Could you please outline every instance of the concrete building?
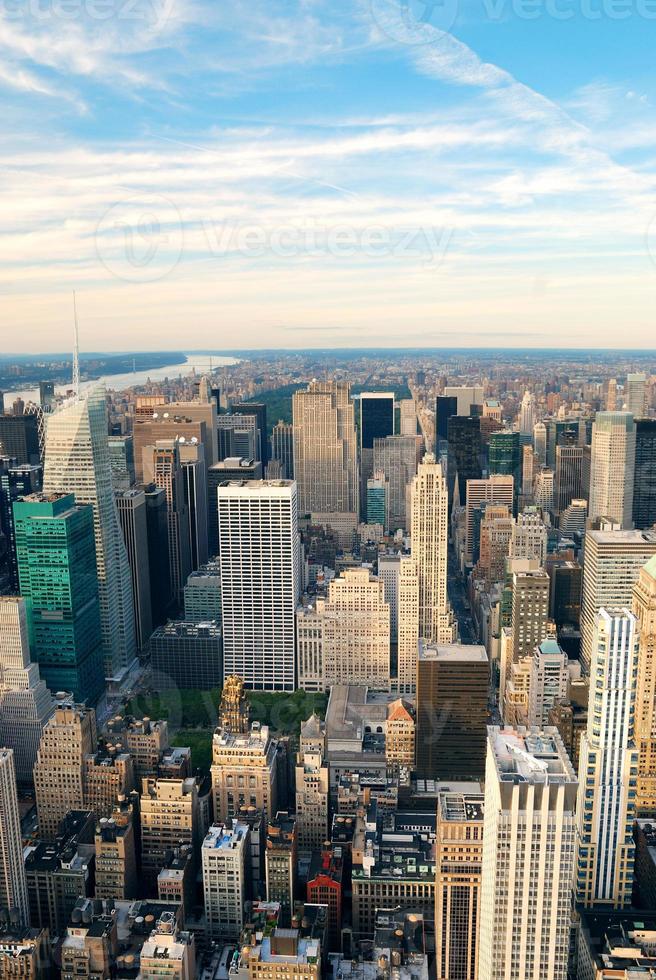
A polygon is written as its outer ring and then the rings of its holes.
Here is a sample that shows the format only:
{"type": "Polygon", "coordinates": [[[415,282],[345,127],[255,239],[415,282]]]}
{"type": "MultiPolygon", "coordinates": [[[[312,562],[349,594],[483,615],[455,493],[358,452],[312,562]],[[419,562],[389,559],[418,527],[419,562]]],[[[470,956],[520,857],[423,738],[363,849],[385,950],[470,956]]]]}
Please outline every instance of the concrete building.
{"type": "Polygon", "coordinates": [[[34,769],[35,794],[40,838],[52,841],[58,832],[61,823],[69,811],[79,811],[84,809],[85,791],[84,757],[96,750],[96,724],[94,711],[68,701],[58,701],[54,713],[44,728],[34,769]]]}
{"type": "Polygon", "coordinates": [[[13,753],[12,749],[0,748],[0,908],[8,916],[11,923],[19,928],[29,926],[28,892],[23,857],[20,815],[18,805],[16,778],[13,753]]]}
{"type": "Polygon", "coordinates": [[[445,644],[453,642],[457,636],[457,628],[447,596],[448,495],[447,486],[441,464],[437,463],[434,456],[430,454],[424,458],[412,483],[411,492],[411,554],[417,569],[419,588],[419,636],[427,641],[445,644]]]}
{"type": "Polygon", "coordinates": [[[215,822],[202,842],[201,855],[204,901],[208,932],[210,938],[237,941],[244,925],[246,890],[246,853],[249,831],[248,825],[233,820],[232,826],[215,822]]]}
{"type": "Polygon", "coordinates": [[[93,831],[94,821],[93,814],[85,811],[71,811],[61,825],[59,834],[52,842],[38,841],[28,846],[25,852],[25,864],[30,912],[30,921],[38,928],[47,928],[52,936],[61,936],[65,931],[79,896],[88,896],[92,888],[94,861],[93,831]]]}
{"type": "Polygon", "coordinates": [[[286,479],[294,479],[293,434],[293,425],[280,420],[272,428],[270,444],[271,442],[270,455],[271,460],[277,460],[281,465],[281,478],[286,479]]]}
{"type": "Polygon", "coordinates": [[[143,777],[155,775],[162,755],[169,746],[168,722],[164,720],[153,720],[149,718],[138,719],[131,716],[123,717],[119,715],[109,720],[106,726],[108,740],[121,743],[132,758],[136,787],[141,787],[143,777]]]}
{"type": "Polygon", "coordinates": [[[209,690],[221,685],[224,674],[223,638],[220,624],[215,621],[201,622],[188,622],[171,619],[167,624],[156,629],[150,639],[150,663],[160,689],[186,689],[209,690]]]}
{"type": "Polygon", "coordinates": [[[547,529],[537,508],[531,507],[526,509],[518,515],[512,529],[509,553],[510,557],[517,558],[536,559],[541,567],[543,566],[547,556],[547,529]]]}
{"type": "Polygon", "coordinates": [[[265,872],[267,901],[278,903],[280,907],[280,924],[286,928],[290,927],[296,887],[296,874],[298,845],[296,818],[287,811],[279,811],[268,821],[265,852],[265,872]]]}
{"type": "Polygon", "coordinates": [[[397,659],[397,679],[393,686],[400,695],[411,695],[416,691],[417,658],[419,642],[419,577],[416,562],[411,558],[403,557],[399,563],[397,659]]]}
{"type": "Polygon", "coordinates": [[[18,976],[24,980],[46,980],[48,974],[46,969],[51,957],[49,937],[45,930],[25,927],[4,929],[0,936],[0,979],[7,980],[18,976]]]}
{"type": "Polygon", "coordinates": [[[209,554],[218,555],[219,544],[218,531],[218,487],[227,481],[242,480],[260,480],[266,475],[263,470],[261,462],[249,457],[243,458],[239,457],[229,457],[208,469],[208,522],[209,554]]]}
{"type": "Polygon", "coordinates": [[[594,633],[587,729],[581,740],[579,769],[581,776],[577,809],[578,819],[576,898],[578,903],[587,907],[604,904],[617,908],[627,906],[631,903],[634,863],[633,825],[636,814],[636,791],[638,768],[638,752],[635,742],[636,677],[639,657],[639,639],[635,617],[627,610],[602,610],[598,614],[594,633]]]}
{"type": "Polygon", "coordinates": [[[324,689],[336,684],[356,684],[365,682],[382,690],[390,690],[390,607],[386,601],[383,582],[374,576],[365,568],[351,568],[330,582],[327,600],[317,600],[317,609],[321,611],[323,620],[322,652],[324,689]]]}
{"type": "Polygon", "coordinates": [[[131,576],[135,623],[135,634],[138,649],[143,650],[153,630],[149,561],[148,563],[148,535],[146,495],[142,489],[130,488],[115,493],[115,498],[119,523],[121,527],[128,558],[131,576]]]}
{"type": "Polygon", "coordinates": [[[396,644],[398,639],[398,603],[401,555],[397,553],[379,554],[377,569],[378,578],[384,583],[384,598],[390,608],[390,643],[396,644]]]}
{"type": "Polygon", "coordinates": [[[613,520],[623,529],[632,529],[633,493],[636,444],[636,428],[633,416],[630,412],[598,412],[593,426],[590,481],[589,514],[590,519],[605,518],[613,520]]]}
{"type": "Polygon", "coordinates": [[[162,912],[149,937],[143,945],[139,961],[140,977],[145,980],[195,980],[196,974],[195,940],[193,933],[180,929],[173,912],[162,912]]]}
{"type": "Polygon", "coordinates": [[[249,688],[261,690],[295,690],[295,613],[301,586],[300,554],[296,484],[292,481],[275,481],[235,481],[220,485],[218,491],[224,665],[225,675],[238,674],[249,688]]]}
{"type": "Polygon", "coordinates": [[[329,831],[328,821],[329,807],[329,772],[326,757],[326,738],[325,725],[314,713],[309,719],[301,724],[300,749],[296,759],[295,774],[296,823],[299,849],[320,849],[328,837],[329,831]]]}
{"type": "Polygon", "coordinates": [[[220,565],[219,560],[214,560],[202,565],[190,574],[184,588],[184,619],[189,622],[206,622],[212,620],[221,623],[221,588],[220,565]]]}
{"type": "Polygon", "coordinates": [[[643,418],[647,413],[647,376],[643,373],[628,373],[624,391],[624,403],[626,411],[630,413],[636,418],[643,418]]]}
{"type": "Polygon", "coordinates": [[[168,852],[186,844],[198,846],[200,835],[199,785],[194,777],[176,778],[147,777],[143,779],[140,806],[141,822],[142,870],[142,886],[151,896],[156,893],[158,875],[165,862],[168,852]]]}
{"type": "Polygon", "coordinates": [[[138,799],[131,796],[131,800],[118,800],[112,809],[110,816],[101,818],[96,825],[95,836],[95,898],[117,900],[135,898],[139,892],[136,856],[135,825],[138,818],[138,799]]]}
{"type": "Polygon", "coordinates": [[[639,641],[638,672],[636,687],[635,724],[635,739],[639,755],[638,768],[637,811],[640,816],[656,817],[656,556],[653,556],[641,570],[633,592],[632,610],[637,622],[639,641]]]}
{"type": "Polygon", "coordinates": [[[374,440],[373,455],[373,471],[383,473],[386,487],[386,509],[385,530],[393,534],[398,528],[409,529],[410,525],[409,496],[408,490],[416,474],[424,452],[424,441],[422,436],[392,435],[374,440]]]}
{"type": "Polygon", "coordinates": [[[84,808],[94,812],[96,818],[108,818],[119,798],[127,796],[134,789],[134,774],[132,758],[122,747],[110,743],[99,750],[84,757],[84,808]]]}
{"type": "Polygon", "coordinates": [[[459,416],[470,416],[472,413],[472,406],[482,406],[484,401],[484,389],[482,385],[464,386],[450,386],[446,385],[443,393],[445,397],[453,397],[457,399],[457,410],[456,414],[459,416]]]}
{"type": "Polygon", "coordinates": [[[465,514],[465,549],[464,560],[466,564],[471,564],[473,560],[476,535],[476,512],[480,510],[482,503],[506,505],[511,513],[514,505],[514,478],[509,475],[495,475],[485,479],[473,479],[467,480],[466,487],[465,514]]]}
{"type": "Polygon", "coordinates": [[[417,681],[417,713],[416,768],[421,778],[466,780],[480,778],[484,772],[490,674],[488,658],[484,646],[455,644],[430,644],[420,641],[417,681]]]}
{"type": "Polygon", "coordinates": [[[234,733],[217,728],[213,737],[213,759],[211,768],[214,815],[216,820],[227,821],[237,816],[241,808],[251,806],[264,813],[265,819],[277,813],[278,793],[277,741],[273,739],[267,727],[254,722],[248,734],[234,733]]]}
{"type": "Polygon", "coordinates": [[[483,859],[481,886],[481,911],[478,980],[567,980],[572,881],[574,872],[576,777],[556,730],[503,729],[490,727],[488,738],[484,808],[483,859]]]}
{"type": "Polygon", "coordinates": [[[530,670],[528,705],[528,724],[533,727],[544,728],[549,724],[549,714],[554,705],[567,697],[569,673],[567,656],[555,639],[547,638],[535,647],[530,670]]]}
{"type": "Polygon", "coordinates": [[[483,851],[483,796],[474,783],[470,792],[441,791],[438,796],[436,842],[435,931],[436,971],[440,980],[459,980],[476,977],[478,973],[478,960],[481,882],[483,851]]]}
{"type": "Polygon", "coordinates": [[[595,910],[581,911],[576,954],[577,971],[575,980],[650,980],[656,970],[656,920],[652,914],[640,912],[595,910]]]}

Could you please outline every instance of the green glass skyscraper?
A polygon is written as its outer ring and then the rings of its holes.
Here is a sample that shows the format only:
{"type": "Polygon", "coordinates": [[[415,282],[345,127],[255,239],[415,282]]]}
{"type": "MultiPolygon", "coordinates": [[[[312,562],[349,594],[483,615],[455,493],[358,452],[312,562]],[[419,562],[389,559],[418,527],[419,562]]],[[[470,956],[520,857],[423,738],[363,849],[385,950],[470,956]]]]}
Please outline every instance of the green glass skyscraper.
{"type": "Polygon", "coordinates": [[[72,692],[76,701],[96,704],[104,689],[104,677],[93,519],[93,508],[89,505],[76,506],[74,494],[32,494],[14,503],[14,518],[20,591],[26,602],[32,650],[43,678],[51,690],[72,692]]]}

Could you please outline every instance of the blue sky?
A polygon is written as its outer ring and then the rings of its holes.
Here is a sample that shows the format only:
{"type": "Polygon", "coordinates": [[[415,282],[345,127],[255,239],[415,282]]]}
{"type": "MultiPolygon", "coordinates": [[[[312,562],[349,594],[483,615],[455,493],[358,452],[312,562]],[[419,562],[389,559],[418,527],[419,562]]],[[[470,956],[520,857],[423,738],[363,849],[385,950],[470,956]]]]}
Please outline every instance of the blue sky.
{"type": "Polygon", "coordinates": [[[0,319],[5,350],[59,350],[71,327],[71,289],[77,290],[83,345],[90,349],[268,346],[431,345],[656,347],[656,190],[654,172],[656,145],[656,0],[332,0],[236,0],[230,3],[182,0],[0,0],[0,83],[3,135],[0,151],[0,319]]]}

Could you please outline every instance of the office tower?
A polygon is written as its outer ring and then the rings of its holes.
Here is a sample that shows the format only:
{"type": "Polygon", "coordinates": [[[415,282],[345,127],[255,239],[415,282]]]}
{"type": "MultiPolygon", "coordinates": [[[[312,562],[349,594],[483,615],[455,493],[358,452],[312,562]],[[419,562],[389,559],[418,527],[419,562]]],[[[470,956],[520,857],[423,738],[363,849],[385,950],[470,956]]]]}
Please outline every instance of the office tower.
{"type": "Polygon", "coordinates": [[[234,819],[231,825],[218,822],[211,826],[202,844],[201,855],[204,902],[208,933],[211,939],[238,940],[245,922],[246,878],[246,853],[250,828],[245,824],[234,819]]]}
{"type": "Polygon", "coordinates": [[[54,386],[54,382],[42,381],[39,384],[39,406],[46,412],[51,411],[53,407],[55,399],[54,386]]]}
{"type": "Polygon", "coordinates": [[[208,471],[208,523],[209,553],[213,555],[218,554],[218,487],[227,481],[260,480],[264,477],[261,462],[252,459],[237,457],[229,457],[211,467],[208,471]]]}
{"type": "MultiPolygon", "coordinates": [[[[155,423],[149,440],[144,432],[140,445],[148,445],[160,438],[167,439],[174,438],[184,435],[189,441],[194,435],[203,443],[207,465],[212,465],[219,460],[218,443],[218,423],[217,409],[214,401],[163,402],[141,411],[141,403],[150,400],[148,396],[139,396],[136,401],[134,434],[135,440],[135,458],[138,468],[137,434],[142,421],[155,423]],[[182,424],[199,426],[204,423],[204,439],[200,437],[203,431],[198,429],[194,431],[190,428],[186,431],[171,427],[182,424]]],[[[139,483],[141,481],[137,472],[139,483]]]]}
{"type": "Polygon", "coordinates": [[[547,638],[535,647],[531,665],[528,705],[528,715],[529,725],[543,728],[548,725],[550,711],[558,701],[566,699],[569,679],[568,658],[555,639],[547,638]]]}
{"type": "Polygon", "coordinates": [[[540,465],[546,465],[547,451],[547,431],[544,422],[537,422],[533,428],[533,443],[536,459],[540,465]]]}
{"type": "Polygon", "coordinates": [[[639,642],[638,670],[636,686],[635,723],[635,741],[639,753],[637,797],[637,811],[640,816],[651,817],[656,816],[656,602],[656,556],[653,556],[640,571],[639,577],[633,591],[632,610],[636,619],[639,642]]]}
{"type": "Polygon", "coordinates": [[[136,786],[140,788],[142,777],[156,774],[163,753],[169,748],[168,722],[164,720],[138,719],[131,716],[122,717],[118,715],[108,721],[106,727],[108,741],[122,744],[131,756],[133,763],[136,786]]]}
{"type": "Polygon", "coordinates": [[[540,644],[547,634],[549,608],[550,580],[544,569],[529,559],[528,563],[534,566],[523,570],[515,570],[512,574],[512,632],[513,658],[515,662],[523,658],[532,656],[535,647],[540,644]]]}
{"type": "Polygon", "coordinates": [[[297,608],[296,617],[297,685],[299,689],[315,692],[324,690],[323,641],[325,617],[323,603],[303,602],[297,608]]]}
{"type": "Polygon", "coordinates": [[[221,589],[220,566],[217,559],[201,566],[190,574],[184,588],[184,619],[189,622],[206,622],[212,620],[221,623],[221,589]]]}
{"type": "Polygon", "coordinates": [[[435,937],[437,976],[443,980],[466,980],[477,977],[479,934],[481,877],[483,852],[483,811],[484,795],[473,788],[471,792],[441,791],[438,796],[436,838],[435,937]]]}
{"type": "Polygon", "coordinates": [[[144,649],[152,632],[153,626],[151,600],[151,573],[148,557],[148,532],[146,496],[143,489],[126,489],[115,493],[117,511],[127,553],[131,576],[135,625],[136,644],[139,650],[144,649]]]}
{"type": "Polygon", "coordinates": [[[34,769],[35,794],[40,837],[51,841],[57,834],[62,821],[71,810],[84,810],[84,757],[96,750],[96,724],[94,711],[71,701],[59,701],[56,705],[54,714],[44,728],[34,769]]]}
{"type": "Polygon", "coordinates": [[[628,529],[632,528],[632,519],[636,441],[636,427],[632,414],[625,412],[598,412],[593,426],[591,460],[589,515],[590,519],[605,518],[618,522],[622,528],[628,529]]]}
{"type": "Polygon", "coordinates": [[[159,413],[148,421],[135,420],[133,432],[135,473],[137,483],[149,483],[153,480],[152,457],[152,447],[161,441],[185,439],[183,444],[200,444],[206,449],[205,457],[206,462],[211,459],[213,463],[218,460],[212,459],[211,436],[204,419],[193,420],[185,416],[177,416],[170,412],[159,413]]]}
{"type": "Polygon", "coordinates": [[[582,495],[583,463],[584,448],[579,446],[571,445],[557,445],[556,450],[556,461],[554,482],[555,490],[555,510],[560,514],[570,505],[573,499],[580,499],[582,495]]]}
{"type": "Polygon", "coordinates": [[[398,608],[398,641],[397,652],[398,670],[397,691],[401,694],[413,694],[416,688],[417,655],[419,640],[419,579],[416,563],[410,558],[401,558],[399,565],[398,608]]]}
{"type": "Polygon", "coordinates": [[[225,678],[222,690],[218,713],[218,728],[225,733],[247,735],[251,728],[251,709],[246,693],[243,680],[236,675],[230,675],[225,678]]]}
{"type": "Polygon", "coordinates": [[[137,870],[135,836],[135,822],[137,818],[137,811],[132,803],[122,800],[113,805],[110,816],[102,819],[96,824],[95,835],[95,899],[108,899],[119,900],[137,897],[139,890],[137,870]]]}
{"type": "Polygon", "coordinates": [[[259,430],[256,413],[237,413],[239,414],[221,415],[217,417],[219,456],[219,461],[229,458],[240,457],[262,462],[262,442],[267,440],[259,430]]]}
{"type": "Polygon", "coordinates": [[[121,677],[134,662],[136,651],[131,575],[122,533],[119,525],[112,487],[107,435],[107,413],[105,391],[100,386],[68,402],[48,417],[44,482],[44,492],[74,494],[76,505],[92,505],[95,537],[95,551],[100,607],[101,630],[106,677],[121,677]]]}
{"type": "Polygon", "coordinates": [[[0,597],[0,745],[13,750],[15,771],[18,784],[25,787],[32,787],[33,770],[43,729],[54,711],[54,702],[50,692],[40,677],[38,665],[31,662],[28,635],[28,625],[25,600],[19,597],[0,597]]]}
{"type": "Polygon", "coordinates": [[[237,816],[242,807],[253,806],[264,814],[266,819],[277,811],[278,794],[277,741],[272,738],[268,727],[255,722],[247,733],[234,733],[217,727],[213,737],[213,760],[211,768],[213,801],[215,819],[227,821],[237,816]]]}
{"type": "Polygon", "coordinates": [[[483,855],[478,979],[483,980],[567,980],[571,903],[571,886],[574,870],[576,777],[556,729],[533,730],[490,727],[488,737],[484,808],[483,855]]]}
{"type": "Polygon", "coordinates": [[[0,414],[0,455],[15,459],[17,465],[41,465],[41,457],[38,426],[38,421],[36,415],[18,415],[0,414]]]}
{"type": "Polygon", "coordinates": [[[552,513],[554,510],[554,495],[555,491],[554,476],[554,471],[550,469],[543,469],[538,474],[534,488],[534,504],[546,513],[552,513]]]}
{"type": "Polygon", "coordinates": [[[10,458],[0,458],[0,541],[4,535],[5,543],[4,553],[0,558],[0,583],[5,580],[4,590],[9,594],[19,593],[19,584],[13,509],[13,504],[17,499],[41,491],[43,473],[41,465],[16,466],[10,458]]]}
{"type": "Polygon", "coordinates": [[[481,462],[482,454],[480,418],[455,416],[448,419],[447,427],[448,437],[448,479],[449,507],[451,508],[455,499],[460,503],[465,500],[467,484],[469,480],[479,480],[482,476],[481,462]]]}
{"type": "MultiPolygon", "coordinates": [[[[266,403],[254,402],[236,402],[231,405],[230,410],[231,414],[250,415],[254,415],[259,433],[260,453],[256,458],[260,460],[264,470],[269,460],[267,435],[268,437],[267,416],[266,403]]],[[[293,478],[291,473],[289,479],[293,478]]]]}
{"type": "Polygon", "coordinates": [[[653,527],[656,523],[656,419],[636,419],[636,438],[635,469],[633,487],[633,523],[636,528],[643,529],[653,527]]]}
{"type": "Polygon", "coordinates": [[[424,437],[398,435],[374,440],[373,459],[374,472],[381,472],[384,476],[386,487],[386,501],[387,515],[384,528],[391,533],[399,528],[408,529],[410,524],[410,516],[408,506],[408,489],[416,473],[424,452],[424,437]]]}
{"type": "Polygon", "coordinates": [[[97,565],[94,549],[93,512],[91,506],[76,506],[73,494],[43,494],[31,495],[13,504],[19,575],[21,592],[26,601],[30,644],[44,680],[51,690],[72,692],[76,699],[95,704],[104,691],[101,637],[102,626],[98,592],[97,565]]]}
{"type": "Polygon", "coordinates": [[[293,396],[294,475],[298,485],[299,514],[322,513],[358,514],[359,486],[354,406],[350,396],[350,386],[347,382],[327,381],[312,381],[306,391],[296,391],[293,396]]]}
{"type": "Polygon", "coordinates": [[[296,820],[286,811],[278,811],[275,817],[268,821],[265,855],[266,891],[268,902],[276,902],[280,904],[280,924],[288,929],[291,924],[291,916],[294,905],[297,855],[298,846],[296,820]]]}
{"type": "Polygon", "coordinates": [[[505,575],[505,565],[511,543],[515,522],[507,505],[503,504],[498,505],[482,503],[481,508],[480,537],[480,547],[478,551],[477,570],[476,574],[486,582],[488,587],[497,582],[501,582],[505,575]]]}
{"type": "Polygon", "coordinates": [[[606,391],[606,411],[611,412],[615,412],[617,409],[617,381],[614,377],[607,380],[606,391]]]}
{"type": "Polygon", "coordinates": [[[509,551],[510,558],[535,558],[540,565],[544,564],[547,554],[547,529],[537,508],[527,508],[517,516],[513,526],[509,551]]]}
{"type": "Polygon", "coordinates": [[[325,725],[314,713],[307,721],[301,724],[300,749],[296,759],[295,776],[296,821],[297,825],[298,845],[300,849],[320,849],[329,837],[328,813],[329,791],[329,768],[325,757],[326,745],[325,725]]]}
{"type": "Polygon", "coordinates": [[[647,401],[646,387],[647,379],[645,373],[627,373],[624,395],[625,409],[636,418],[641,418],[646,415],[647,401]]]}
{"type": "Polygon", "coordinates": [[[501,475],[488,477],[487,479],[468,480],[466,485],[465,506],[465,560],[466,564],[472,564],[476,545],[476,514],[480,512],[482,504],[506,505],[511,512],[513,508],[514,481],[512,476],[501,475]]]}
{"type": "Polygon", "coordinates": [[[384,474],[380,471],[375,471],[374,476],[369,478],[366,485],[366,515],[367,523],[371,525],[377,524],[384,528],[387,526],[386,485],[384,474]]]}
{"type": "Polygon", "coordinates": [[[561,513],[559,521],[559,530],[563,536],[580,535],[584,535],[587,517],[587,500],[583,499],[573,499],[568,507],[561,513]]]}
{"type": "Polygon", "coordinates": [[[549,617],[556,625],[559,630],[568,625],[577,629],[580,623],[583,568],[578,562],[566,561],[553,564],[550,569],[550,598],[549,617]]]}
{"type": "Polygon", "coordinates": [[[140,802],[142,887],[149,894],[155,894],[157,886],[157,877],[167,858],[167,852],[186,845],[198,846],[200,834],[200,815],[198,785],[195,777],[161,778],[154,776],[143,778],[140,802]]]}
{"type": "Polygon", "coordinates": [[[429,454],[424,458],[412,483],[411,494],[411,545],[412,558],[417,568],[419,583],[419,635],[426,640],[441,643],[452,643],[458,633],[447,595],[448,496],[447,487],[441,464],[437,463],[433,455],[429,454]]]}
{"type": "Polygon", "coordinates": [[[639,578],[640,570],[656,552],[656,532],[644,531],[602,531],[591,530],[586,533],[583,570],[583,583],[581,607],[581,660],[585,670],[589,671],[592,659],[594,625],[600,609],[630,607],[634,588],[639,578]]]}
{"type": "MultiPolygon", "coordinates": [[[[450,418],[458,415],[458,402],[457,397],[440,395],[436,399],[436,413],[435,417],[436,439],[436,456],[439,452],[439,443],[445,444],[448,439],[448,423],[450,418]]],[[[464,414],[468,415],[469,411],[464,414]]]]}
{"type": "Polygon", "coordinates": [[[472,414],[472,406],[482,406],[484,399],[484,390],[483,386],[477,385],[472,386],[445,386],[444,391],[444,397],[455,397],[457,400],[457,416],[468,416],[472,414]]]}
{"type": "Polygon", "coordinates": [[[212,620],[202,622],[173,620],[157,628],[150,637],[150,663],[160,689],[210,690],[221,685],[223,677],[223,657],[222,634],[220,623],[212,620]]]}
{"type": "Polygon", "coordinates": [[[26,849],[25,865],[31,921],[36,928],[49,930],[52,936],[64,936],[79,898],[88,896],[93,886],[92,874],[94,857],[93,847],[94,815],[86,811],[72,811],[62,822],[57,837],[51,841],[38,840],[26,849]]]}
{"type": "Polygon", "coordinates": [[[167,504],[165,491],[151,484],[144,488],[146,507],[146,515],[148,550],[148,561],[152,625],[155,627],[165,622],[172,600],[168,540],[167,504]]]}
{"type": "Polygon", "coordinates": [[[531,445],[524,445],[522,448],[522,474],[521,493],[524,503],[531,503],[533,499],[533,488],[537,462],[535,451],[531,445]]]}
{"type": "Polygon", "coordinates": [[[627,609],[611,610],[601,609],[597,617],[593,636],[587,730],[581,737],[579,771],[581,775],[577,807],[578,821],[577,871],[575,889],[577,902],[583,906],[604,905],[618,908],[630,905],[633,881],[634,857],[633,826],[636,813],[636,791],[638,768],[638,751],[634,738],[636,683],[639,655],[639,642],[636,619],[627,609]]]}
{"type": "Polygon", "coordinates": [[[84,808],[93,812],[97,818],[108,818],[118,800],[128,795],[134,788],[134,771],[131,757],[120,745],[103,744],[99,750],[83,757],[84,771],[83,777],[84,787],[84,808]]]}
{"type": "Polygon", "coordinates": [[[218,487],[218,516],[222,589],[222,611],[224,666],[225,674],[239,674],[249,688],[264,690],[295,690],[295,611],[300,589],[300,572],[297,493],[294,481],[259,481],[234,481],[218,487]]]}
{"type": "Polygon", "coordinates": [[[491,434],[488,449],[488,469],[490,475],[512,475],[514,479],[515,493],[518,493],[522,481],[520,433],[513,431],[499,431],[491,434]]]}
{"type": "Polygon", "coordinates": [[[142,946],[139,957],[139,971],[141,980],[160,980],[164,976],[172,980],[194,980],[197,975],[196,968],[195,939],[194,933],[180,928],[173,911],[162,911],[151,934],[142,946]]]}
{"type": "Polygon", "coordinates": [[[400,399],[399,404],[400,421],[399,430],[399,434],[403,436],[415,436],[417,433],[417,411],[415,401],[412,397],[408,399],[400,399]]]}
{"type": "Polygon", "coordinates": [[[284,479],[294,479],[293,433],[293,424],[279,420],[273,428],[271,435],[270,459],[279,461],[281,465],[281,477],[284,479]]]}
{"type": "Polygon", "coordinates": [[[134,456],[134,446],[132,436],[122,435],[108,435],[108,450],[110,463],[112,486],[115,492],[128,490],[135,485],[136,479],[134,456]]]}
{"type": "Polygon", "coordinates": [[[169,561],[172,591],[178,602],[182,601],[184,584],[191,571],[191,554],[189,524],[189,513],[185,497],[183,474],[177,442],[173,440],[159,440],[152,449],[153,461],[153,478],[156,486],[164,490],[167,504],[167,518],[169,561]]]}
{"type": "Polygon", "coordinates": [[[9,748],[0,748],[0,909],[8,915],[10,921],[15,921],[17,925],[28,926],[30,919],[29,915],[27,885],[23,857],[21,826],[18,804],[13,750],[9,748]]]}
{"type": "Polygon", "coordinates": [[[383,582],[371,574],[367,568],[351,568],[329,583],[327,600],[317,600],[317,609],[322,618],[323,690],[334,684],[368,684],[378,690],[390,690],[390,607],[385,600],[383,582]]]}
{"type": "Polygon", "coordinates": [[[456,644],[428,644],[420,640],[417,668],[417,706],[416,767],[419,775],[428,779],[458,780],[481,779],[485,768],[485,748],[490,676],[489,662],[484,646],[456,644]]]}
{"type": "Polygon", "coordinates": [[[197,569],[208,560],[208,481],[204,447],[199,443],[185,443],[178,441],[178,448],[183,480],[184,498],[188,513],[188,523],[191,569],[197,569]]]}
{"type": "MultiPolygon", "coordinates": [[[[368,481],[372,476],[376,467],[374,463],[374,448],[375,440],[384,438],[395,434],[395,401],[393,392],[362,392],[359,396],[359,431],[360,477],[364,491],[367,487],[368,481]]],[[[373,523],[368,517],[368,523],[373,523]]]]}
{"type": "Polygon", "coordinates": [[[377,567],[378,577],[384,585],[384,597],[390,608],[390,641],[396,644],[398,636],[398,608],[399,580],[401,557],[398,553],[381,553],[378,558],[378,563],[377,567]]]}
{"type": "Polygon", "coordinates": [[[520,407],[519,416],[519,430],[522,435],[532,435],[535,423],[535,404],[533,394],[527,390],[524,393],[520,407]]]}

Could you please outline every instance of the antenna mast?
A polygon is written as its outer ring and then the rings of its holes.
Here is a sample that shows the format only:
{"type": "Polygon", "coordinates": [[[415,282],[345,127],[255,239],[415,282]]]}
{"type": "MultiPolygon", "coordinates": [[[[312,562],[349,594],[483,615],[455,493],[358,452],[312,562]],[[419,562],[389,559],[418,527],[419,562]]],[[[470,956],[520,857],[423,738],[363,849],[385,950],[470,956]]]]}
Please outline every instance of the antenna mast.
{"type": "Polygon", "coordinates": [[[79,354],[78,322],[77,315],[75,289],[73,292],[74,324],[74,338],[73,361],[73,370],[72,383],[75,397],[79,399],[80,389],[79,354]]]}

